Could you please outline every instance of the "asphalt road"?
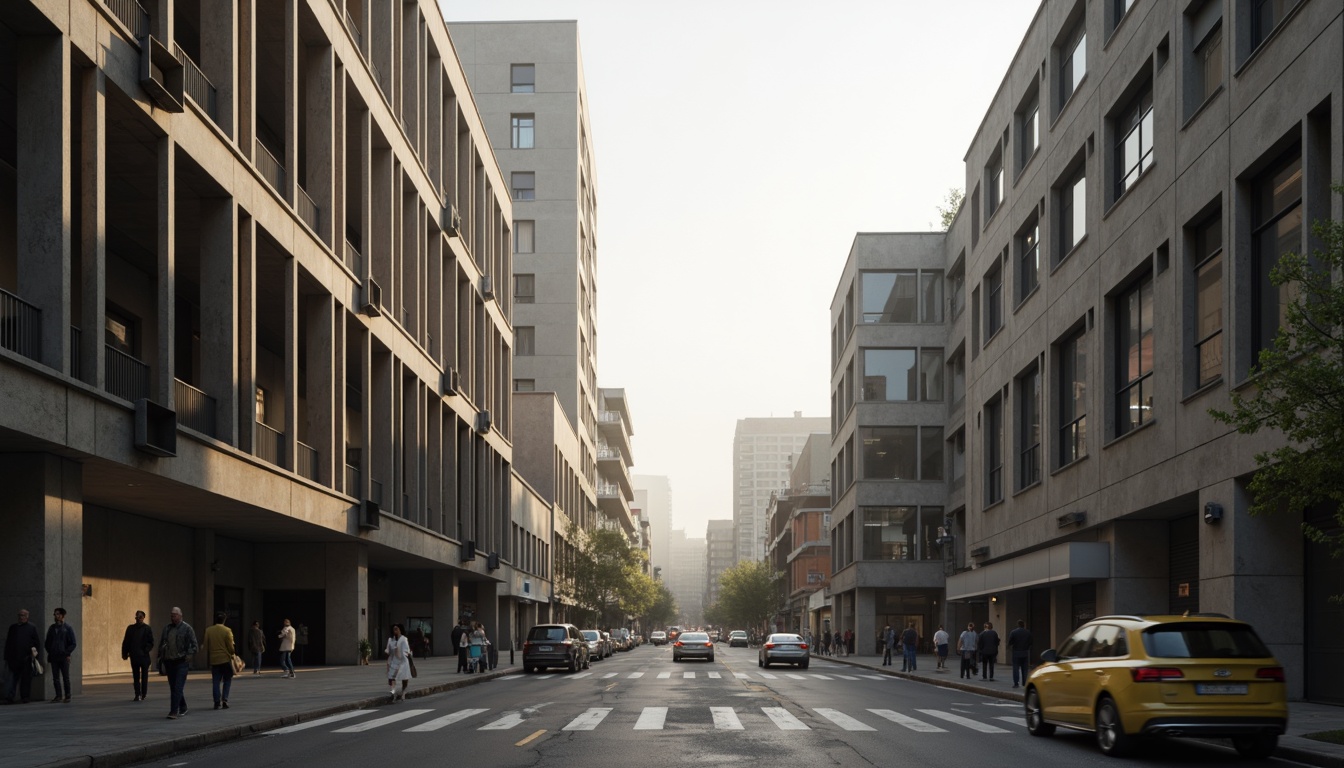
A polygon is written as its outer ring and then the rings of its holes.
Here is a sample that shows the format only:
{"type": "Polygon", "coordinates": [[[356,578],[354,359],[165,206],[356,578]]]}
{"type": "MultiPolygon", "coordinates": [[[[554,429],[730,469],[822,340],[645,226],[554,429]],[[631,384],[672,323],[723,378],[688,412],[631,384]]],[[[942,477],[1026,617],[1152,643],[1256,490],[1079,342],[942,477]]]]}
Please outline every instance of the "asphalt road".
{"type": "MultiPolygon", "coordinates": [[[[806,672],[787,667],[758,668],[756,650],[720,646],[714,662],[672,662],[670,647],[644,646],[596,663],[583,673],[512,674],[481,685],[308,722],[227,744],[145,764],[167,768],[223,766],[298,766],[438,765],[468,762],[475,768],[675,765],[816,767],[825,766],[1116,766],[1118,762],[1097,752],[1090,735],[1063,733],[1044,740],[1026,734],[1019,704],[873,673],[815,658],[806,672]]],[[[1148,745],[1136,755],[1147,766],[1267,765],[1239,759],[1228,747],[1175,739],[1148,745]]]]}

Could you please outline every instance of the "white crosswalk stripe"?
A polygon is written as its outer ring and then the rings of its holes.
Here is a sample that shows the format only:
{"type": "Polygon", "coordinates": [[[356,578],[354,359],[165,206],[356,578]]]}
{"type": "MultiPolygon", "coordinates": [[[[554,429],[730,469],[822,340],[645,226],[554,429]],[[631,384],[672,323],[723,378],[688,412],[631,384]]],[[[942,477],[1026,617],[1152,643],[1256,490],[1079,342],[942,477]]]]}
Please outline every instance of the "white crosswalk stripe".
{"type": "Polygon", "coordinates": [[[487,712],[488,709],[483,708],[479,709],[469,709],[463,710],[419,724],[410,728],[405,729],[405,732],[427,732],[437,730],[470,717],[487,712]]]}
{"type": "Polygon", "coordinates": [[[775,707],[768,707],[761,710],[782,730],[810,730],[810,728],[796,717],[783,708],[775,707]]]}
{"type": "Polygon", "coordinates": [[[523,722],[523,717],[521,713],[517,712],[509,712],[499,719],[479,728],[478,730],[504,730],[513,728],[523,722]]]}
{"type": "Polygon", "coordinates": [[[804,680],[809,679],[803,675],[788,673],[785,676],[791,679],[800,680],[804,680]]]}
{"type": "Polygon", "coordinates": [[[884,709],[869,709],[868,711],[879,716],[917,732],[942,733],[948,732],[945,729],[893,711],[884,709]]]}
{"type": "Polygon", "coordinates": [[[645,707],[634,727],[634,730],[663,730],[668,712],[668,707],[645,707]]]}
{"type": "Polygon", "coordinates": [[[707,676],[711,679],[721,679],[721,674],[717,672],[709,672],[707,676]]]}
{"type": "Polygon", "coordinates": [[[569,676],[569,679],[580,679],[588,677],[594,674],[593,672],[585,672],[576,674],[569,676]]]}
{"type": "Polygon", "coordinates": [[[900,679],[892,677],[883,675],[862,675],[860,676],[867,679],[878,680],[887,680],[900,679]]]}
{"type": "Polygon", "coordinates": [[[853,676],[836,674],[835,677],[846,680],[854,681],[860,679],[860,678],[853,676]]]}
{"type": "Polygon", "coordinates": [[[666,671],[658,673],[657,678],[660,679],[669,679],[671,675],[671,671],[666,671]]]}
{"type": "Polygon", "coordinates": [[[814,711],[834,723],[838,726],[847,731],[874,731],[874,728],[863,723],[852,717],[834,709],[828,708],[815,708],[814,711]]]}
{"type": "Polygon", "coordinates": [[[813,679],[824,680],[829,680],[833,678],[820,674],[812,674],[810,677],[813,679]]]}
{"type": "Polygon", "coordinates": [[[762,678],[767,679],[778,679],[777,676],[767,672],[761,672],[757,674],[759,674],[762,678]]]}
{"type": "Polygon", "coordinates": [[[281,728],[267,732],[266,735],[277,735],[286,734],[323,726],[333,723],[370,714],[369,710],[353,710],[325,717],[315,720],[281,728]]]}
{"type": "Polygon", "coordinates": [[[616,677],[619,673],[611,672],[612,673],[607,673],[603,675],[603,679],[608,679],[616,677]]]}
{"type": "Polygon", "coordinates": [[[696,673],[692,671],[688,671],[683,673],[683,679],[696,679],[696,673]]]}
{"type": "Polygon", "coordinates": [[[561,730],[567,731],[594,730],[612,710],[612,708],[590,708],[584,713],[575,718],[561,730]]]}
{"type": "Polygon", "coordinates": [[[743,679],[749,679],[750,675],[748,673],[740,672],[735,672],[734,675],[736,678],[743,679]]]}
{"type": "Polygon", "coordinates": [[[994,719],[1015,725],[1020,726],[1024,725],[1025,720],[1023,716],[999,716],[994,719]]]}
{"type": "Polygon", "coordinates": [[[358,733],[386,725],[435,711],[430,709],[406,709],[391,715],[339,729],[333,732],[340,733],[358,733]]]}
{"type": "Polygon", "coordinates": [[[644,673],[642,672],[633,672],[628,675],[628,679],[637,679],[643,677],[644,673]]]}
{"type": "Polygon", "coordinates": [[[1007,730],[956,714],[936,710],[922,709],[918,711],[927,715],[962,725],[969,728],[985,733],[1007,733],[1007,730]]]}
{"type": "Polygon", "coordinates": [[[719,730],[744,730],[744,727],[733,708],[729,707],[711,707],[710,709],[712,714],[715,728],[719,730]]]}

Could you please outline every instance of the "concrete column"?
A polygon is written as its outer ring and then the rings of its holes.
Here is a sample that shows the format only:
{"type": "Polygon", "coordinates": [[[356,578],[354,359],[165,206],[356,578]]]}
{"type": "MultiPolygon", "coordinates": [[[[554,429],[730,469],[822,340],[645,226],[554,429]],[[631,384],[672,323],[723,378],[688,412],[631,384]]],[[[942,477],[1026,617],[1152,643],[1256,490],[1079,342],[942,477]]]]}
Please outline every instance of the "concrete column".
{"type": "Polygon", "coordinates": [[[326,587],[325,591],[326,613],[326,663],[331,664],[359,664],[358,641],[366,637],[377,647],[377,638],[370,635],[368,609],[368,545],[361,543],[330,543],[326,546],[326,587]]]}
{"type": "Polygon", "coordinates": [[[331,481],[344,462],[335,462],[336,455],[340,450],[334,429],[336,421],[335,410],[342,405],[344,399],[337,397],[338,385],[342,380],[336,378],[337,369],[335,360],[334,301],[330,294],[306,298],[303,303],[307,318],[306,349],[307,386],[306,397],[307,442],[318,451],[318,481],[336,487],[331,481]]]}
{"type": "Polygon", "coordinates": [[[233,102],[237,111],[236,118],[237,143],[245,157],[253,157],[256,133],[255,124],[256,65],[254,40],[256,32],[255,13],[255,0],[238,0],[237,56],[238,66],[234,85],[236,92],[233,102]]]}
{"type": "Polygon", "coordinates": [[[501,633],[500,599],[498,595],[499,585],[495,580],[477,583],[477,611],[475,619],[483,625],[488,637],[492,643],[500,643],[501,633]]]}
{"type": "Polygon", "coordinates": [[[21,36],[17,38],[17,156],[22,159],[17,170],[17,213],[18,293],[21,298],[42,310],[36,359],[57,370],[68,371],[71,228],[72,205],[70,188],[71,68],[68,37],[58,35],[48,36],[21,36]]]}
{"type": "Polygon", "coordinates": [[[246,0],[213,0],[200,4],[200,24],[201,68],[217,92],[216,125],[231,139],[236,133],[237,91],[235,84],[235,63],[238,59],[239,49],[238,26],[235,21],[240,3],[246,0]]]}
{"type": "MultiPolygon", "coordinates": [[[[303,186],[320,211],[318,233],[319,238],[334,247],[341,242],[333,237],[335,197],[334,185],[335,173],[335,84],[334,79],[335,59],[333,50],[330,46],[303,49],[307,59],[306,74],[303,85],[306,91],[306,176],[303,180],[303,186]]],[[[293,165],[297,174],[300,164],[296,161],[293,165]]]]}
{"type": "Polygon", "coordinates": [[[298,111],[297,97],[300,80],[299,58],[302,49],[298,40],[298,7],[301,0],[284,0],[284,11],[285,15],[283,72],[284,94],[284,160],[285,176],[283,189],[277,190],[286,202],[294,203],[299,168],[298,111]]]}
{"type": "Polygon", "coordinates": [[[151,34],[166,46],[169,44],[171,32],[173,28],[172,18],[173,4],[172,0],[149,0],[143,4],[151,15],[151,34]]]}
{"type": "Polygon", "coordinates": [[[103,68],[94,67],[82,70],[80,79],[82,116],[81,129],[81,198],[80,203],[81,239],[80,248],[82,305],[71,310],[79,313],[77,324],[81,329],[80,348],[71,352],[81,360],[81,379],[101,390],[105,385],[104,355],[105,349],[103,328],[106,297],[106,166],[105,158],[106,128],[106,77],[103,68]]]}
{"type": "Polygon", "coordinates": [[[855,589],[854,633],[855,637],[855,653],[860,654],[870,654],[874,648],[874,642],[877,636],[879,628],[876,621],[876,590],[871,588],[855,589]]]}
{"type": "Polygon", "coordinates": [[[239,238],[239,215],[237,206],[231,198],[201,198],[200,252],[201,306],[201,388],[216,400],[216,438],[226,443],[237,446],[238,407],[240,355],[228,353],[238,347],[239,309],[239,269],[243,251],[239,238]]]}
{"type": "Polygon", "coordinates": [[[239,384],[235,409],[226,417],[236,422],[238,431],[236,444],[240,450],[252,454],[255,450],[257,373],[256,368],[256,231],[255,220],[245,214],[240,214],[238,224],[237,256],[238,274],[238,311],[237,368],[239,384]]]}
{"type": "Polygon", "coordinates": [[[291,256],[285,256],[283,262],[284,277],[283,298],[285,400],[284,405],[284,454],[281,458],[280,465],[291,470],[297,466],[295,460],[297,445],[298,425],[300,416],[298,405],[298,336],[299,326],[298,261],[291,256]]]}
{"type": "Polygon", "coordinates": [[[449,640],[449,633],[461,614],[459,595],[459,587],[456,570],[449,568],[438,568],[432,571],[432,600],[431,613],[433,617],[435,630],[435,654],[445,656],[454,651],[449,640]]]}
{"type": "Polygon", "coordinates": [[[373,243],[372,205],[374,186],[374,171],[371,139],[372,133],[372,120],[370,111],[366,108],[360,111],[358,118],[360,122],[358,154],[361,181],[359,189],[355,191],[359,198],[358,204],[359,230],[363,241],[356,244],[361,250],[363,265],[356,277],[362,281],[367,280],[372,273],[373,243]]]}
{"type": "Polygon", "coordinates": [[[1117,613],[1142,613],[1167,610],[1169,561],[1168,523],[1164,520],[1117,520],[1111,527],[1111,577],[1098,583],[1098,615],[1117,613]]]}
{"type": "Polygon", "coordinates": [[[157,144],[158,163],[157,178],[157,269],[156,281],[158,302],[157,313],[157,348],[156,359],[151,369],[150,400],[171,406],[174,401],[174,377],[175,373],[173,332],[175,325],[175,236],[176,218],[175,165],[176,145],[170,136],[160,137],[157,144]]]}
{"type": "MultiPolygon", "coordinates": [[[[214,615],[216,607],[214,591],[215,583],[215,564],[217,560],[215,531],[211,529],[196,528],[192,530],[193,542],[192,562],[193,572],[191,597],[191,605],[182,606],[187,615],[183,618],[195,629],[198,641],[203,642],[205,629],[214,623],[214,615]]],[[[199,653],[192,661],[192,669],[209,669],[208,659],[204,653],[199,653]]]]}

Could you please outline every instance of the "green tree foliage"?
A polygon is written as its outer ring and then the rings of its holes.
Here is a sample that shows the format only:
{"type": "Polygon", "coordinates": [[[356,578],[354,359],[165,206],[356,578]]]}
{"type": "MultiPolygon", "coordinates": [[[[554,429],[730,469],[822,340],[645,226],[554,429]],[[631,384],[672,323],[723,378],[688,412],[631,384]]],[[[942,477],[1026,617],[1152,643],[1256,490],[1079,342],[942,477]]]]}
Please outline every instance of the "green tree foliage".
{"type": "MultiPolygon", "coordinates": [[[[1253,499],[1251,514],[1271,513],[1280,509],[1301,510],[1333,501],[1337,526],[1332,532],[1304,524],[1305,534],[1314,541],[1328,545],[1333,556],[1344,557],[1344,425],[1344,273],[1344,223],[1329,220],[1312,227],[1320,246],[1310,258],[1296,253],[1283,256],[1270,274],[1274,286],[1289,286],[1292,298],[1272,347],[1261,351],[1253,376],[1254,391],[1233,392],[1231,412],[1211,410],[1213,418],[1233,426],[1242,434],[1251,435],[1265,429],[1280,433],[1287,439],[1284,445],[1256,454],[1258,469],[1248,486],[1253,499]]],[[[1344,194],[1344,186],[1334,186],[1335,194],[1344,194]]]]}
{"type": "Polygon", "coordinates": [[[960,209],[964,196],[964,192],[956,188],[949,188],[942,205],[936,205],[940,218],[942,231],[947,231],[950,227],[960,209]]]}
{"type": "Polygon", "coordinates": [[[632,545],[621,531],[611,529],[581,530],[571,524],[567,538],[576,545],[572,561],[560,563],[560,577],[576,605],[570,618],[584,627],[622,625],[626,616],[642,614],[653,603],[655,594],[651,581],[643,572],[644,554],[632,545]]]}
{"type": "Polygon", "coordinates": [[[720,594],[715,613],[722,623],[737,628],[762,629],[777,610],[778,595],[777,582],[782,575],[773,571],[767,563],[756,561],[741,562],[724,572],[720,577],[720,594]]]}
{"type": "Polygon", "coordinates": [[[643,625],[649,631],[671,625],[679,613],[679,609],[673,595],[664,582],[655,579],[656,596],[649,608],[643,613],[644,619],[643,625]]]}

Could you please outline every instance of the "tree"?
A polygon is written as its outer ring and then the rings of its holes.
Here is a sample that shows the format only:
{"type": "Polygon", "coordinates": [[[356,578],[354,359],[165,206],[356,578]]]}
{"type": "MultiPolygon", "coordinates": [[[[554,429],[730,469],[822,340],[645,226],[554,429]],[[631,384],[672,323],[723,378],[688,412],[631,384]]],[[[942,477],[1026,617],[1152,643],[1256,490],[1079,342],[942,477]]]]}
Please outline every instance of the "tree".
{"type": "Polygon", "coordinates": [[[762,561],[749,561],[740,563],[720,575],[720,593],[716,613],[721,620],[742,627],[754,629],[763,628],[767,621],[776,613],[778,598],[777,582],[781,575],[771,570],[770,566],[762,561]]]}
{"type": "MultiPolygon", "coordinates": [[[[1263,429],[1280,432],[1286,440],[1282,446],[1256,454],[1257,470],[1247,487],[1252,496],[1251,514],[1264,514],[1282,509],[1301,510],[1333,502],[1336,527],[1329,531],[1304,523],[1304,531],[1309,539],[1327,545],[1333,557],[1344,557],[1344,446],[1344,280],[1344,223],[1337,221],[1318,222],[1312,229],[1321,246],[1311,257],[1293,253],[1283,255],[1270,273],[1273,286],[1287,286],[1291,298],[1272,346],[1261,351],[1253,373],[1254,392],[1232,391],[1230,412],[1210,410],[1215,420],[1235,426],[1240,434],[1252,435],[1263,429]]],[[[1344,186],[1336,186],[1333,192],[1344,195],[1344,186]]]]}
{"type": "Polygon", "coordinates": [[[947,231],[950,227],[960,209],[964,196],[964,192],[957,188],[949,188],[945,198],[943,205],[937,205],[936,208],[940,216],[942,231],[947,231]]]}
{"type": "Polygon", "coordinates": [[[572,616],[576,622],[586,626],[622,624],[626,616],[642,612],[646,604],[652,604],[652,590],[643,580],[644,554],[632,546],[622,531],[611,529],[582,530],[571,524],[567,538],[576,545],[572,559],[561,564],[560,577],[576,604],[572,616]]]}
{"type": "Polygon", "coordinates": [[[667,626],[671,624],[679,612],[675,599],[665,583],[659,580],[654,580],[656,591],[656,597],[644,614],[644,626],[651,631],[654,628],[667,626]]]}

